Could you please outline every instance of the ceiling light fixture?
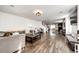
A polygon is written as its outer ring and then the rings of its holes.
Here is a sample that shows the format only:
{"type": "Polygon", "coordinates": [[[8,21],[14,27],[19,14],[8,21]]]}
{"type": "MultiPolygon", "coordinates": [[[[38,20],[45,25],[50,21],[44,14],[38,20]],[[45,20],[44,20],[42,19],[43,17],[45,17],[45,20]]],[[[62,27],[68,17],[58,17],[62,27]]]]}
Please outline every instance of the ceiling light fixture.
{"type": "Polygon", "coordinates": [[[44,12],[38,9],[36,10],[34,10],[33,14],[37,16],[41,16],[43,13],[44,12]]]}

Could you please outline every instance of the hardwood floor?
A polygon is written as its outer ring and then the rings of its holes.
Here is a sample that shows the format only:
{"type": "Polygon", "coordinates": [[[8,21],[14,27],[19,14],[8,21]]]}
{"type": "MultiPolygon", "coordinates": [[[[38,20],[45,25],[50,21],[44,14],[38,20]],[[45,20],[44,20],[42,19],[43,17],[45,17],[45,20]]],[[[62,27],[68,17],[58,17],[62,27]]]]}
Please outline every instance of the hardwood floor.
{"type": "Polygon", "coordinates": [[[44,34],[41,39],[42,40],[39,40],[36,42],[32,44],[27,43],[26,47],[25,48],[22,52],[23,53],[71,53],[72,52],[69,48],[67,42],[67,41],[64,36],[56,34],[48,35],[49,34],[44,34]],[[50,37],[49,38],[49,36],[50,36],[50,37]]]}

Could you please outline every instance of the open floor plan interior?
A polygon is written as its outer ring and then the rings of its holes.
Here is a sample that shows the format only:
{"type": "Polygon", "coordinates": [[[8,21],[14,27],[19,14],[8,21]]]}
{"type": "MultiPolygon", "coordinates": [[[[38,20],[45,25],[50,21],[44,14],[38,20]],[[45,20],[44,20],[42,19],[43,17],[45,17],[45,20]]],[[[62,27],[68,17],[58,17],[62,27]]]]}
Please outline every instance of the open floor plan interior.
{"type": "Polygon", "coordinates": [[[78,53],[79,51],[79,6],[77,5],[0,5],[0,53],[78,53]]]}

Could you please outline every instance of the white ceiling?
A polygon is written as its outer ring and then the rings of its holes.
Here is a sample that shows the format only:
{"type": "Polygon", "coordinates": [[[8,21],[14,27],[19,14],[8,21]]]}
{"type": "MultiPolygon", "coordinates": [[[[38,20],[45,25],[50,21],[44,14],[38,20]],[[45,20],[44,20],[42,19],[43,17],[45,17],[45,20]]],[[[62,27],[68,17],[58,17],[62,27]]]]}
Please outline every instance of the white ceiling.
{"type": "MultiPolygon", "coordinates": [[[[12,14],[20,16],[31,19],[39,21],[47,20],[45,21],[49,22],[53,22],[59,17],[67,14],[71,12],[75,7],[75,5],[13,5],[15,6],[9,5],[0,5],[0,11],[12,14]],[[39,9],[43,11],[43,15],[39,16],[35,16],[33,13],[33,12],[35,9],[39,9]]],[[[57,19],[57,21],[58,21],[58,20],[57,19]]]]}

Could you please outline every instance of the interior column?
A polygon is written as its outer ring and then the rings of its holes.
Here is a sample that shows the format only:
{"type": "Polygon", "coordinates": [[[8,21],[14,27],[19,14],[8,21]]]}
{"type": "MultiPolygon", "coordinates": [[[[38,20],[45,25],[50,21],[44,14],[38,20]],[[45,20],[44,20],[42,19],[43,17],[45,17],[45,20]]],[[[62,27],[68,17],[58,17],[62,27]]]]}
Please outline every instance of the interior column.
{"type": "Polygon", "coordinates": [[[70,18],[71,17],[67,16],[66,15],[65,20],[66,32],[65,34],[68,35],[66,34],[71,34],[71,27],[70,18]]]}

